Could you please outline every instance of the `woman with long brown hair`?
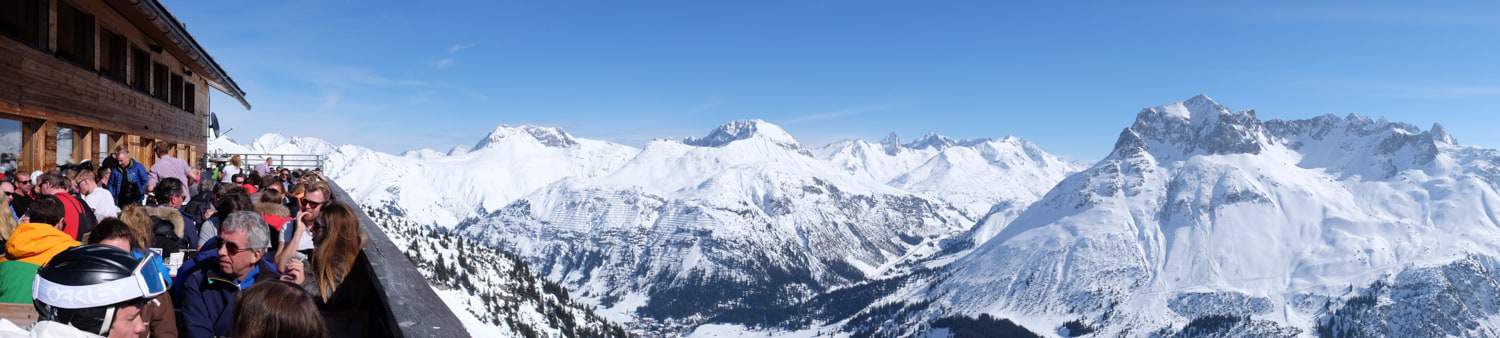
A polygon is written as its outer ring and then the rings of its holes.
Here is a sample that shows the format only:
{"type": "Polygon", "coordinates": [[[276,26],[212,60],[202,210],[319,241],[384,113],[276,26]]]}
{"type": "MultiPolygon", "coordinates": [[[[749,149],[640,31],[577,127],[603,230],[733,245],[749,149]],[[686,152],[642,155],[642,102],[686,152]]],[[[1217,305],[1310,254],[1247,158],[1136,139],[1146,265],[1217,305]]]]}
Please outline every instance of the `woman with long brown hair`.
{"type": "Polygon", "coordinates": [[[369,307],[366,303],[373,291],[367,289],[368,282],[350,282],[365,275],[355,272],[363,258],[361,251],[365,239],[353,209],[338,201],[331,201],[321,207],[320,215],[309,224],[309,217],[302,217],[306,212],[299,213],[295,220],[296,229],[287,229],[295,232],[292,239],[285,243],[298,243],[307,231],[297,230],[310,228],[315,246],[309,258],[297,251],[283,261],[284,279],[299,284],[313,297],[328,326],[339,332],[362,332],[364,323],[369,322],[368,312],[359,310],[369,307]]]}
{"type": "MultiPolygon", "coordinates": [[[[353,268],[364,242],[358,219],[350,208],[339,202],[335,201],[323,207],[320,215],[311,228],[315,248],[305,264],[305,276],[302,282],[303,287],[323,304],[329,303],[334,294],[353,268]]],[[[299,216],[296,227],[303,228],[307,226],[299,216]]],[[[301,231],[294,236],[293,244],[300,239],[301,231]]]]}

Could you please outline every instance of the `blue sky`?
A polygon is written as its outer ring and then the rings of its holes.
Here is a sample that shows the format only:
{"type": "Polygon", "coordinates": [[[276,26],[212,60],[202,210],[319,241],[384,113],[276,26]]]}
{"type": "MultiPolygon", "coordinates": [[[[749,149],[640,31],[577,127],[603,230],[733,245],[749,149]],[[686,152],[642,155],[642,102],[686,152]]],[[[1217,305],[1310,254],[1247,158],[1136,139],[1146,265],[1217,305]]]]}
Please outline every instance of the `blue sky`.
{"type": "Polygon", "coordinates": [[[730,119],[761,118],[782,125],[809,146],[846,138],[878,139],[893,131],[909,139],[931,131],[962,138],[1015,135],[1080,161],[1102,157],[1140,109],[1204,93],[1235,109],[1255,108],[1262,118],[1302,118],[1328,113],[1358,113],[1426,126],[1441,121],[1462,143],[1500,147],[1500,61],[1500,2],[1177,2],[1019,3],[995,1],[490,1],[456,2],[163,0],[248,93],[254,109],[248,112],[217,92],[212,104],[233,137],[243,140],[268,132],[315,137],[393,152],[473,143],[500,123],[560,126],[577,136],[641,145],[650,138],[697,136],[730,119]]]}

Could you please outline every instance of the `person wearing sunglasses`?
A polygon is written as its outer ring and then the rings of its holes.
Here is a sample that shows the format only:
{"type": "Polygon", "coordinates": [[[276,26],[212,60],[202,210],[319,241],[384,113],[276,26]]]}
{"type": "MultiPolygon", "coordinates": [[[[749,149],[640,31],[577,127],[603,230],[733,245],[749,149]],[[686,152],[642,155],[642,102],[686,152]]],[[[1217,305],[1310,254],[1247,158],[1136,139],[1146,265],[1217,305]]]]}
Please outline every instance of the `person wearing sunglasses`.
{"type": "Polygon", "coordinates": [[[31,193],[33,189],[32,182],[29,176],[23,175],[16,175],[12,184],[12,188],[6,191],[6,195],[11,198],[12,209],[19,215],[25,215],[29,209],[32,199],[31,193]]]}
{"type": "Polygon", "coordinates": [[[216,250],[218,269],[208,266],[195,269],[178,283],[176,288],[182,291],[177,303],[182,312],[180,317],[185,329],[182,333],[184,337],[203,337],[232,336],[233,309],[240,292],[262,281],[280,279],[280,274],[274,265],[263,260],[270,246],[270,230],[259,214],[252,211],[236,211],[226,216],[219,227],[216,248],[204,246],[204,250],[216,250]]]}
{"type": "Polygon", "coordinates": [[[331,188],[326,182],[318,181],[311,181],[306,184],[304,195],[299,200],[299,205],[297,214],[290,222],[282,227],[281,250],[275,256],[275,263],[282,265],[287,264],[291,258],[299,256],[306,257],[311,254],[316,245],[313,240],[311,227],[315,225],[321,214],[322,207],[333,201],[331,188]]]}
{"type": "MultiPolygon", "coordinates": [[[[60,253],[37,273],[34,304],[38,317],[28,337],[138,337],[147,330],[141,316],[142,308],[146,302],[164,293],[168,289],[160,275],[146,260],[135,259],[128,252],[104,245],[86,245],[69,249],[60,253]]],[[[12,329],[8,332],[0,332],[0,335],[29,334],[15,331],[16,326],[12,325],[1,325],[12,329]]]]}

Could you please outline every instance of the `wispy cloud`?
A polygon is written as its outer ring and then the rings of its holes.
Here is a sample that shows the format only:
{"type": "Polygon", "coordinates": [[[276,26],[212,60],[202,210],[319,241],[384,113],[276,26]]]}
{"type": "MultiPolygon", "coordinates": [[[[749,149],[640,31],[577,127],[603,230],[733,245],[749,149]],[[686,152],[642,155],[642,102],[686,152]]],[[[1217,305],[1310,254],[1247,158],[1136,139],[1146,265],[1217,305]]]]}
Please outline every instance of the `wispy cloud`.
{"type": "Polygon", "coordinates": [[[478,44],[470,43],[458,43],[451,45],[448,49],[448,54],[455,54],[464,50],[472,48],[478,44]]]}
{"type": "Polygon", "coordinates": [[[788,124],[798,124],[846,118],[869,113],[877,112],[889,109],[889,105],[885,104],[874,105],[851,107],[838,110],[808,114],[793,117],[785,121],[788,124]]]}
{"type": "Polygon", "coordinates": [[[365,68],[338,66],[329,67],[313,68],[313,81],[321,85],[345,88],[352,87],[375,86],[425,86],[427,82],[418,80],[398,79],[387,77],[365,68]]]}
{"type": "Polygon", "coordinates": [[[702,102],[688,110],[689,113],[696,114],[707,113],[723,104],[723,100],[718,96],[711,96],[705,98],[702,102]]]}
{"type": "Polygon", "coordinates": [[[447,56],[430,62],[430,64],[433,68],[441,70],[449,68],[453,66],[457,63],[456,55],[466,50],[478,45],[474,43],[457,43],[450,45],[447,49],[447,56]]]}

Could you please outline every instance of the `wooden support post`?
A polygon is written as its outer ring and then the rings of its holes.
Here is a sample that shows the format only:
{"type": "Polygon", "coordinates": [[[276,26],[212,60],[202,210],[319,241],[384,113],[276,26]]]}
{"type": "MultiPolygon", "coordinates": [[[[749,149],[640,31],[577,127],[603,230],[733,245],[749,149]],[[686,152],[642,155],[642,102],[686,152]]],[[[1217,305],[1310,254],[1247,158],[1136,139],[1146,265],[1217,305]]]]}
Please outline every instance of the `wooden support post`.
{"type": "Polygon", "coordinates": [[[143,151],[141,151],[142,143],[143,142],[141,137],[137,135],[124,135],[126,149],[131,159],[137,162],[142,162],[143,156],[142,158],[143,151]]]}
{"type": "Polygon", "coordinates": [[[127,136],[122,134],[109,134],[108,141],[108,150],[106,150],[109,156],[113,156],[115,151],[123,147],[128,149],[129,145],[127,136]]]}
{"type": "Polygon", "coordinates": [[[71,159],[73,163],[81,163],[86,160],[98,166],[100,160],[97,156],[97,135],[94,129],[81,127],[71,127],[73,137],[72,144],[71,159]]]}
{"type": "Polygon", "coordinates": [[[158,141],[150,138],[140,137],[140,156],[135,158],[140,162],[147,168],[149,168],[155,163],[156,157],[153,150],[158,141]]]}
{"type": "Polygon", "coordinates": [[[22,172],[51,169],[56,166],[56,124],[50,121],[40,120],[33,120],[29,121],[22,121],[22,146],[19,167],[22,172]]]}
{"type": "Polygon", "coordinates": [[[40,159],[42,151],[41,144],[45,134],[40,134],[42,126],[42,121],[21,121],[21,127],[22,145],[19,151],[18,174],[24,175],[24,173],[32,171],[42,167],[40,159]]]}

